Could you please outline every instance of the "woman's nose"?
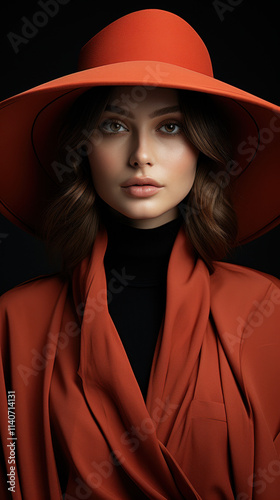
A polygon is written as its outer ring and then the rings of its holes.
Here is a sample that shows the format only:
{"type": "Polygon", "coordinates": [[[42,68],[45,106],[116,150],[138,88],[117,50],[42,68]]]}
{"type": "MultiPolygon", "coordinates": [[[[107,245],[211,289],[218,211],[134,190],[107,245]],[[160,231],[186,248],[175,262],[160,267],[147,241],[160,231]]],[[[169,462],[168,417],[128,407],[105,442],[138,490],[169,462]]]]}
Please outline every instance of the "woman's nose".
{"type": "Polygon", "coordinates": [[[131,167],[137,168],[145,166],[152,166],[154,163],[154,161],[152,149],[151,138],[149,138],[147,134],[142,133],[142,134],[138,133],[133,139],[133,142],[131,148],[131,153],[129,159],[129,163],[131,167]]]}

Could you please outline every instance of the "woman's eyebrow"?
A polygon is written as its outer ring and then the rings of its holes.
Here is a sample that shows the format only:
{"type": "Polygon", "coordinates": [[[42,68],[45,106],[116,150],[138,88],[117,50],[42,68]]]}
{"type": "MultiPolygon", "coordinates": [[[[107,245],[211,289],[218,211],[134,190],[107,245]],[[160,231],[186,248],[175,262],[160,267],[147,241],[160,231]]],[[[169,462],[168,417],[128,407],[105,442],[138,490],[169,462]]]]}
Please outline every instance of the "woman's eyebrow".
{"type": "Polygon", "coordinates": [[[105,110],[103,111],[108,111],[122,115],[132,118],[136,118],[135,117],[127,108],[122,108],[118,106],[109,104],[105,107],[105,110]]]}
{"type": "MultiPolygon", "coordinates": [[[[152,118],[166,114],[174,112],[182,111],[181,110],[179,105],[175,105],[173,106],[167,106],[156,110],[149,114],[149,117],[152,118]]],[[[132,112],[131,112],[126,108],[122,108],[118,106],[108,104],[105,109],[104,111],[108,111],[116,113],[130,118],[135,119],[135,117],[132,112]]]]}
{"type": "Polygon", "coordinates": [[[176,112],[181,110],[179,105],[175,105],[173,106],[169,106],[156,110],[149,115],[150,118],[152,118],[166,114],[176,112]]]}

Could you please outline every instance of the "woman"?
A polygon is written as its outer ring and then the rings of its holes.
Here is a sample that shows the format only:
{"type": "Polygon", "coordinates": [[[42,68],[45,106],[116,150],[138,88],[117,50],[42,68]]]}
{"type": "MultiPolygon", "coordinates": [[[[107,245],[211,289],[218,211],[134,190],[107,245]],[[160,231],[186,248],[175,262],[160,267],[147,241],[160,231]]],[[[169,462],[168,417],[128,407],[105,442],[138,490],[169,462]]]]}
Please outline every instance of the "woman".
{"type": "Polygon", "coordinates": [[[248,499],[277,500],[280,492],[279,310],[280,296],[277,279],[251,270],[218,262],[236,242],[252,239],[276,224],[279,216],[279,198],[277,193],[279,108],[213,78],[210,59],[204,43],[186,22],[171,13],[157,10],[145,10],[126,15],[97,34],[81,51],[79,71],[4,102],[0,111],[0,119],[10,122],[24,112],[24,118],[3,130],[4,180],[1,190],[2,212],[20,226],[42,235],[63,253],[64,273],[31,281],[5,294],[1,299],[2,392],[1,433],[1,498],[32,499],[123,499],[248,499]],[[264,130],[270,130],[271,141],[264,146],[264,130]],[[260,208],[260,192],[270,194],[260,208]],[[24,172],[18,170],[18,158],[26,165],[24,172]],[[17,137],[17,148],[6,147],[17,137]]]}

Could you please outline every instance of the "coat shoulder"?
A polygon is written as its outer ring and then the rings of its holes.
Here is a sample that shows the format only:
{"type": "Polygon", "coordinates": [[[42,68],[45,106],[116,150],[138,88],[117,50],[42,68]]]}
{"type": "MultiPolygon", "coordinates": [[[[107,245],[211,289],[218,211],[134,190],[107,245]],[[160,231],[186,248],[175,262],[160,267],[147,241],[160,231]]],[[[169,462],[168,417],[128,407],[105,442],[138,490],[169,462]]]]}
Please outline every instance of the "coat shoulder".
{"type": "Polygon", "coordinates": [[[28,312],[30,309],[34,311],[38,308],[45,308],[46,309],[50,306],[54,305],[65,286],[66,282],[58,275],[45,275],[33,279],[20,284],[4,293],[0,298],[0,311],[13,311],[13,313],[23,311],[28,312]]]}
{"type": "Polygon", "coordinates": [[[211,277],[211,285],[217,293],[228,293],[248,296],[252,296],[260,294],[266,294],[269,289],[274,289],[280,303],[280,280],[276,277],[263,272],[246,267],[234,264],[221,262],[215,262],[214,265],[215,270],[211,277]]]}
{"type": "Polygon", "coordinates": [[[236,352],[239,357],[239,346],[243,350],[249,348],[253,353],[254,348],[259,349],[264,343],[274,345],[280,356],[280,337],[279,333],[280,317],[280,281],[276,278],[267,274],[241,266],[220,262],[215,264],[215,271],[210,278],[211,300],[211,310],[213,317],[218,320],[222,340],[232,353],[236,352]]]}

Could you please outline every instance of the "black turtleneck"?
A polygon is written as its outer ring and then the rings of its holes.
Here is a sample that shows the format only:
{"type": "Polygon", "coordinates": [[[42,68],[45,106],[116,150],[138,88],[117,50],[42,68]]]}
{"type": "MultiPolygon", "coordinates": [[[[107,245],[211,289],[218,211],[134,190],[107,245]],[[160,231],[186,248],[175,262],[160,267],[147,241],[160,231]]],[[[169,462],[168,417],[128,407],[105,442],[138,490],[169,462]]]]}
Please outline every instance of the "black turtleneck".
{"type": "Polygon", "coordinates": [[[107,282],[108,296],[108,309],[122,342],[144,398],[146,397],[150,373],[155,347],[162,321],[164,317],[166,294],[166,280],[168,263],[173,245],[182,222],[181,217],[156,228],[150,229],[141,229],[130,226],[117,217],[107,213],[102,219],[108,233],[108,243],[104,261],[107,282]]]}

